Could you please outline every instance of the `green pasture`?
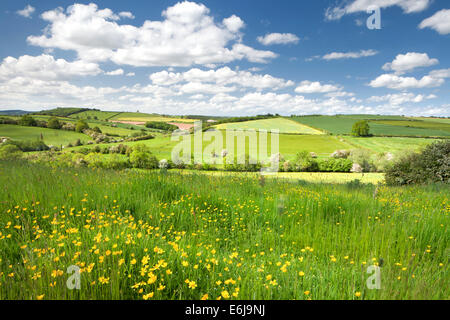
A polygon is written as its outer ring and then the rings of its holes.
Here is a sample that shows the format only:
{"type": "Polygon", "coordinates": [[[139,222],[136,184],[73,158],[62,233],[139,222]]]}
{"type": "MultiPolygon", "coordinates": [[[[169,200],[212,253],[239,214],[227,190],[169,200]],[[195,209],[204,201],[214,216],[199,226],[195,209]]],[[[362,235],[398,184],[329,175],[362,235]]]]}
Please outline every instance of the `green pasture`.
{"type": "Polygon", "coordinates": [[[0,125],[0,137],[8,137],[14,140],[26,141],[41,140],[41,134],[44,142],[48,145],[60,146],[61,145],[66,145],[69,143],[73,143],[79,139],[83,142],[86,142],[92,139],[88,136],[83,134],[70,131],[58,130],[36,127],[26,127],[14,125],[0,125]]]}

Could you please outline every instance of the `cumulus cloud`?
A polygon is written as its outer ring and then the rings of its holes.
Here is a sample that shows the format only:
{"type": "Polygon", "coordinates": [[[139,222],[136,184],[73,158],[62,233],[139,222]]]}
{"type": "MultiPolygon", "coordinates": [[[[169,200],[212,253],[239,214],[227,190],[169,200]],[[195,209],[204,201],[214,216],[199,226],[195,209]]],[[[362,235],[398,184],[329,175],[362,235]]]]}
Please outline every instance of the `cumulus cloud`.
{"type": "Polygon", "coordinates": [[[411,93],[403,92],[405,93],[391,94],[390,94],[382,96],[373,96],[367,99],[370,102],[386,102],[386,100],[390,104],[394,106],[402,105],[406,103],[419,103],[424,101],[427,100],[436,98],[436,96],[434,95],[424,95],[420,94],[416,95],[412,93],[411,93]]]}
{"type": "Polygon", "coordinates": [[[341,88],[337,86],[328,84],[321,84],[320,82],[302,81],[299,86],[295,89],[295,92],[300,93],[308,93],[306,94],[315,93],[327,93],[337,91],[339,91],[341,88]]]}
{"type": "Polygon", "coordinates": [[[32,14],[35,12],[35,8],[30,5],[27,5],[24,9],[20,10],[19,9],[16,13],[19,15],[27,18],[31,18],[32,14]]]}
{"type": "Polygon", "coordinates": [[[264,75],[257,74],[246,71],[236,71],[232,70],[228,67],[224,67],[219,69],[206,71],[195,68],[189,70],[183,73],[178,73],[163,71],[151,74],[150,78],[155,85],[169,86],[185,82],[190,83],[212,83],[220,86],[237,85],[243,88],[252,88],[260,90],[265,89],[275,90],[295,85],[292,81],[274,77],[268,74],[264,75]]]}
{"type": "Polygon", "coordinates": [[[163,21],[145,21],[143,25],[139,27],[127,24],[119,24],[120,16],[108,9],[99,9],[96,4],[75,4],[69,7],[65,11],[61,8],[45,12],[40,16],[49,23],[45,33],[39,36],[31,36],[27,39],[30,44],[46,48],[56,48],[76,51],[80,59],[91,61],[112,61],[120,65],[145,66],[175,66],[186,67],[194,65],[205,65],[229,63],[233,61],[246,59],[251,62],[260,63],[265,63],[278,56],[274,52],[257,50],[242,43],[242,37],[240,30],[244,25],[243,21],[235,15],[223,20],[222,23],[216,23],[210,14],[210,10],[202,4],[185,1],[168,8],[162,13],[163,21]]]}
{"type": "Polygon", "coordinates": [[[120,17],[129,19],[133,19],[136,17],[130,12],[120,12],[119,15],[120,17]]]}
{"type": "Polygon", "coordinates": [[[392,89],[401,90],[413,88],[425,88],[438,87],[442,85],[445,81],[445,79],[450,77],[450,69],[443,69],[439,70],[435,70],[431,72],[427,75],[417,80],[415,77],[404,77],[393,74],[384,74],[380,76],[374,80],[370,82],[369,86],[376,88],[384,87],[392,89]]]}
{"type": "Polygon", "coordinates": [[[348,59],[356,59],[360,58],[373,56],[378,54],[379,53],[375,50],[369,49],[371,50],[362,50],[358,52],[334,52],[327,54],[322,57],[322,59],[327,60],[348,59]]]}
{"type": "Polygon", "coordinates": [[[124,75],[122,74],[124,74],[124,70],[122,69],[116,69],[116,70],[104,73],[107,75],[114,76],[124,75]]]}
{"type": "Polygon", "coordinates": [[[270,33],[272,34],[267,34],[264,36],[260,36],[256,39],[262,44],[268,46],[268,45],[281,44],[296,44],[300,41],[299,37],[294,34],[290,33],[270,33]]]}
{"type": "Polygon", "coordinates": [[[18,58],[10,57],[5,58],[0,65],[0,79],[5,79],[9,78],[22,77],[45,80],[59,80],[68,79],[79,76],[94,76],[99,74],[102,72],[97,63],[91,63],[80,60],[80,61],[69,62],[63,59],[54,59],[54,56],[44,54],[39,56],[33,56],[25,55],[18,58]]]}
{"type": "Polygon", "coordinates": [[[419,67],[427,67],[435,65],[440,62],[436,59],[430,59],[427,53],[420,53],[410,52],[405,54],[399,54],[391,63],[387,63],[383,66],[383,70],[388,71],[395,71],[396,74],[402,74],[413,70],[419,67]]]}
{"type": "Polygon", "coordinates": [[[341,1],[341,5],[334,7],[328,7],[325,13],[325,18],[328,20],[337,20],[341,19],[344,15],[349,14],[360,12],[365,12],[372,7],[385,8],[393,6],[398,6],[402,9],[404,13],[410,14],[411,13],[420,12],[428,8],[432,0],[354,0],[350,2],[348,1],[341,1]]]}
{"type": "Polygon", "coordinates": [[[442,9],[434,14],[434,15],[422,21],[418,28],[422,29],[427,28],[431,28],[443,35],[449,34],[450,32],[450,9],[442,9]]]}
{"type": "Polygon", "coordinates": [[[240,31],[245,25],[244,21],[243,21],[238,17],[236,15],[232,15],[232,16],[223,20],[223,24],[227,27],[227,29],[234,33],[236,33],[240,31]]]}

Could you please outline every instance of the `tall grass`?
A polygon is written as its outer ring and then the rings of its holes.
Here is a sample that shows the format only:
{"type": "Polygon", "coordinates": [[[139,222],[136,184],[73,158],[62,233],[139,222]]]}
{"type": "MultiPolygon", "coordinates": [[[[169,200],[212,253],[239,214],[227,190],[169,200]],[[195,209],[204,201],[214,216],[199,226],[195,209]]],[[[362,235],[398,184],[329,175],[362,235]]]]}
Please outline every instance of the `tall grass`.
{"type": "Polygon", "coordinates": [[[260,180],[250,177],[229,176],[185,175],[174,173],[127,171],[120,172],[88,169],[57,169],[35,164],[2,162],[0,166],[0,182],[3,188],[0,199],[0,299],[250,299],[449,299],[448,251],[449,187],[436,185],[402,188],[376,187],[372,185],[343,185],[298,183],[285,181],[260,180]],[[379,263],[382,258],[381,290],[367,290],[367,266],[379,263]],[[74,264],[81,268],[81,290],[70,290],[66,288],[67,268],[74,264]]]}

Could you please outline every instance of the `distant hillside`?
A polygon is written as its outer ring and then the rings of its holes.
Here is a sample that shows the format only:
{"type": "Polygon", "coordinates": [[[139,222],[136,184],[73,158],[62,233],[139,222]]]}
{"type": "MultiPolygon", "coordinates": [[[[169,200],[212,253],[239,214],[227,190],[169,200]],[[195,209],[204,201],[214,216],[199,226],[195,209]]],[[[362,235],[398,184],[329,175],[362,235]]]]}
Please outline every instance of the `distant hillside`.
{"type": "Polygon", "coordinates": [[[38,112],[33,113],[33,114],[40,115],[45,115],[61,117],[68,117],[72,115],[87,111],[98,111],[100,110],[85,108],[55,108],[57,109],[46,110],[38,112]]]}
{"type": "Polygon", "coordinates": [[[0,115],[10,116],[14,116],[27,114],[30,113],[30,112],[22,110],[0,110],[0,115]]]}

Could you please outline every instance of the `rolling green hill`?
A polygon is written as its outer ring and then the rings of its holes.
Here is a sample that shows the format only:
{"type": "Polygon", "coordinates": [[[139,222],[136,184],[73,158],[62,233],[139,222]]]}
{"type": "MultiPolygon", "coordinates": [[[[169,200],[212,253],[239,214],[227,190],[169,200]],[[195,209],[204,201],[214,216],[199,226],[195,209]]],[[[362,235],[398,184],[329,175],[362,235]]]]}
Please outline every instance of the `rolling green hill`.
{"type": "Polygon", "coordinates": [[[355,122],[361,120],[368,120],[371,129],[371,133],[376,136],[406,136],[429,137],[450,137],[450,126],[443,123],[429,121],[425,120],[421,121],[408,121],[408,118],[396,116],[310,116],[303,117],[292,117],[293,120],[303,124],[335,134],[341,134],[346,135],[351,133],[352,127],[355,122]]]}
{"type": "Polygon", "coordinates": [[[58,130],[36,127],[26,127],[14,125],[0,125],[0,137],[8,137],[14,140],[27,141],[40,140],[42,135],[44,143],[48,145],[52,145],[56,146],[65,145],[69,143],[73,143],[79,139],[83,142],[91,141],[91,138],[87,135],[70,131],[58,130]]]}
{"type": "Polygon", "coordinates": [[[280,133],[293,134],[319,135],[323,134],[323,132],[312,128],[295,121],[289,119],[283,118],[273,118],[269,119],[251,121],[231,123],[227,123],[221,124],[216,126],[217,129],[222,130],[230,129],[235,130],[239,129],[246,130],[250,129],[259,130],[265,130],[269,131],[275,129],[280,131],[280,133]]]}

